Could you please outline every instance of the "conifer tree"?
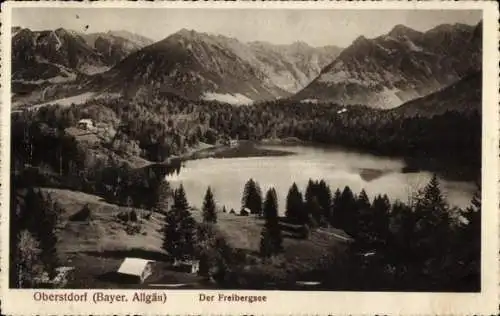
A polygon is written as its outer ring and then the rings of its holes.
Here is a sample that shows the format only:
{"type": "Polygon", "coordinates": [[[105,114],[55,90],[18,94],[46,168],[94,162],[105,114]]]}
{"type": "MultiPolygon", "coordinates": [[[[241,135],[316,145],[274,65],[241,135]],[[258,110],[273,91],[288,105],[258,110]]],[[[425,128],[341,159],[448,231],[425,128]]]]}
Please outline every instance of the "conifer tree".
{"type": "Polygon", "coordinates": [[[362,189],[358,196],[357,200],[358,208],[361,209],[366,209],[370,207],[371,206],[370,201],[366,192],[364,189],[362,189]]]}
{"type": "Polygon", "coordinates": [[[189,205],[187,201],[186,194],[182,184],[180,184],[179,188],[175,190],[174,197],[174,203],[173,208],[176,209],[188,210],[189,206],[189,205]]]}
{"type": "Polygon", "coordinates": [[[324,224],[322,215],[323,211],[323,210],[316,196],[313,196],[309,202],[308,201],[306,207],[308,211],[309,217],[306,223],[308,223],[313,226],[317,227],[318,226],[323,226],[324,224]]]}
{"type": "Polygon", "coordinates": [[[378,195],[374,200],[372,205],[374,241],[377,246],[381,246],[385,244],[387,240],[389,232],[389,215],[391,205],[387,195],[378,195]]]}
{"type": "Polygon", "coordinates": [[[277,196],[276,192],[274,188],[270,188],[267,192],[263,207],[263,214],[265,219],[268,220],[273,220],[278,219],[278,207],[277,196]]]}
{"type": "Polygon", "coordinates": [[[155,212],[162,212],[164,213],[168,211],[169,207],[169,202],[171,194],[171,190],[168,181],[164,180],[162,180],[158,186],[157,191],[157,195],[156,202],[154,208],[155,212]]]}
{"type": "Polygon", "coordinates": [[[372,208],[368,197],[364,188],[359,194],[356,203],[359,211],[358,216],[358,233],[357,235],[359,243],[364,246],[368,246],[372,244],[375,238],[374,217],[374,213],[372,208]]]}
{"type": "Polygon", "coordinates": [[[416,231],[416,235],[414,239],[414,246],[421,259],[439,256],[447,251],[449,236],[450,220],[448,210],[448,205],[444,198],[436,175],[434,174],[429,182],[418,197],[415,203],[416,231]]]}
{"type": "MultiPolygon", "coordinates": [[[[320,182],[309,179],[305,194],[305,207],[307,214],[304,215],[304,218],[306,218],[306,222],[310,222],[312,220],[313,224],[318,225],[322,222],[321,218],[324,213],[324,210],[320,202],[320,196],[324,196],[326,192],[321,193],[320,182]]],[[[330,207],[331,201],[323,204],[328,204],[328,210],[330,207]]]]}
{"type": "Polygon", "coordinates": [[[341,202],[340,203],[341,195],[341,191],[337,188],[332,199],[331,210],[331,212],[329,220],[330,225],[337,227],[338,227],[336,221],[337,221],[336,214],[338,214],[338,208],[341,202]]]}
{"type": "Polygon", "coordinates": [[[465,263],[461,266],[464,271],[460,271],[461,275],[470,279],[472,275],[475,279],[475,282],[479,288],[481,272],[481,219],[481,189],[478,184],[478,188],[471,200],[471,204],[462,214],[467,222],[463,224],[458,231],[458,236],[454,251],[458,256],[457,261],[465,263]]]}
{"type": "Polygon", "coordinates": [[[57,237],[55,233],[55,230],[60,210],[56,203],[53,203],[49,195],[44,196],[40,191],[36,191],[32,188],[29,188],[26,195],[24,210],[22,210],[21,222],[21,226],[29,231],[38,241],[40,248],[40,258],[44,265],[44,269],[48,272],[50,276],[53,276],[58,263],[58,259],[56,249],[57,237]]]}
{"type": "Polygon", "coordinates": [[[295,182],[294,182],[290,188],[287,195],[286,204],[286,209],[285,216],[291,221],[296,223],[300,223],[304,224],[304,217],[301,213],[305,213],[303,198],[295,182]]]}
{"type": "Polygon", "coordinates": [[[471,204],[466,210],[463,214],[467,221],[467,226],[471,233],[471,236],[476,236],[474,237],[480,236],[481,226],[481,204],[482,206],[481,197],[481,189],[479,188],[474,194],[471,200],[471,204]]]}
{"type": "Polygon", "coordinates": [[[321,208],[322,212],[321,216],[324,217],[320,220],[323,221],[329,219],[331,216],[331,211],[332,195],[330,187],[326,184],[326,183],[323,179],[318,183],[317,188],[317,192],[316,194],[318,202],[321,208]]]}
{"type": "Polygon", "coordinates": [[[263,256],[267,257],[281,253],[283,250],[281,229],[279,224],[277,196],[274,188],[271,188],[267,191],[263,209],[264,213],[265,223],[261,236],[260,251],[263,256]]]}
{"type": "Polygon", "coordinates": [[[306,203],[311,203],[313,198],[316,194],[316,183],[311,179],[309,179],[308,182],[306,189],[304,198],[306,203]]]}
{"type": "Polygon", "coordinates": [[[341,193],[338,203],[337,202],[335,206],[335,222],[336,227],[345,230],[349,234],[355,234],[357,230],[357,226],[358,212],[356,200],[353,193],[347,185],[341,193]]]}
{"type": "Polygon", "coordinates": [[[183,186],[182,185],[175,191],[174,198],[174,203],[172,209],[168,211],[165,217],[163,248],[168,252],[170,256],[176,260],[181,259],[188,259],[193,257],[194,253],[196,223],[195,222],[191,215],[183,186]]]}
{"type": "Polygon", "coordinates": [[[252,179],[249,179],[244,187],[242,198],[242,208],[249,208],[252,214],[262,215],[262,193],[259,184],[252,179]]]}
{"type": "Polygon", "coordinates": [[[433,210],[437,212],[443,211],[443,212],[447,210],[447,204],[443,196],[438,179],[436,174],[433,174],[431,179],[424,189],[420,199],[417,202],[417,206],[424,209],[433,210]]]}
{"type": "Polygon", "coordinates": [[[413,252],[411,248],[411,240],[413,239],[415,227],[415,221],[414,214],[411,208],[407,205],[397,200],[392,206],[391,215],[391,220],[393,228],[391,236],[393,242],[391,246],[392,246],[394,252],[397,256],[405,259],[409,259],[413,252]]]}
{"type": "Polygon", "coordinates": [[[216,205],[215,203],[213,194],[211,190],[210,185],[207,189],[204,199],[202,210],[203,214],[203,220],[204,222],[215,223],[217,222],[216,205]]]}

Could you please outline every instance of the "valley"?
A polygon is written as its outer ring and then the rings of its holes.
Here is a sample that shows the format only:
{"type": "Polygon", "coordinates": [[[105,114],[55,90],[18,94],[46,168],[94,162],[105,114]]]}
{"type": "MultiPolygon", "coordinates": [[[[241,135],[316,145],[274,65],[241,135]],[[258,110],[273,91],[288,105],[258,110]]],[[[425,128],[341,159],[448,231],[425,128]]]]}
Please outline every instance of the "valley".
{"type": "Polygon", "coordinates": [[[74,267],[76,278],[64,286],[75,288],[131,288],[304,289],[386,291],[390,290],[475,291],[480,284],[479,259],[475,242],[479,239],[482,126],[482,22],[473,25],[459,23],[436,25],[422,32],[400,24],[373,39],[360,35],[344,48],[331,43],[319,47],[300,41],[288,44],[239,40],[233,37],[183,28],[157,41],[128,31],[111,30],[88,33],[60,29],[36,31],[20,27],[12,30],[11,196],[11,261],[22,267],[29,252],[39,254],[39,260],[19,276],[13,268],[10,287],[57,286],[49,281],[38,282],[42,269],[49,277],[57,265],[74,267]],[[115,274],[124,258],[137,257],[155,261],[154,271],[146,282],[124,283],[115,274]],[[197,273],[176,271],[177,263],[187,261],[199,264],[197,273]]]}

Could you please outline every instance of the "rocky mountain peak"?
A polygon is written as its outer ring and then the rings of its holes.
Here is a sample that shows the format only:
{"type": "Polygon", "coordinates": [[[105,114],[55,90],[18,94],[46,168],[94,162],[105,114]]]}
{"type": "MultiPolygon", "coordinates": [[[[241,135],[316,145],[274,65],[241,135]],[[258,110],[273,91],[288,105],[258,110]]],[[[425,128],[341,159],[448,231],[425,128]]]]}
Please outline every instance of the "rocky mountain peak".
{"type": "Polygon", "coordinates": [[[366,44],[370,42],[369,41],[365,36],[361,35],[359,36],[353,41],[351,45],[353,46],[366,44]]]}
{"type": "Polygon", "coordinates": [[[395,38],[402,38],[407,37],[411,39],[413,39],[421,35],[422,35],[422,33],[404,25],[400,24],[399,24],[394,27],[391,30],[387,35],[388,35],[395,38]]]}
{"type": "Polygon", "coordinates": [[[396,25],[388,34],[371,39],[360,36],[331,63],[322,70],[320,75],[295,96],[296,100],[313,99],[350,105],[363,104],[378,108],[390,108],[398,106],[407,101],[426,95],[451,84],[462,78],[473,71],[478,71],[481,67],[481,52],[480,42],[472,36],[477,27],[459,24],[445,24],[436,27],[429,31],[421,33],[403,25],[396,25]]]}

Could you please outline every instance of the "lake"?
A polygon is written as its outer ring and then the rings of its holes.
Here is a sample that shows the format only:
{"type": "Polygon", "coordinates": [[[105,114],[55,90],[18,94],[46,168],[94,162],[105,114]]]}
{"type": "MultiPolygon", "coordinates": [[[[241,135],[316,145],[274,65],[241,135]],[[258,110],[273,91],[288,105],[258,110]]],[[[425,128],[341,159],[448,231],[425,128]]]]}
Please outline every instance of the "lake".
{"type": "MultiPolygon", "coordinates": [[[[301,146],[259,146],[260,148],[290,151],[294,155],[257,157],[229,158],[212,158],[187,161],[179,174],[167,177],[173,187],[177,187],[180,183],[184,184],[188,200],[194,207],[201,207],[207,187],[211,186],[217,203],[221,208],[224,204],[228,211],[232,208],[237,212],[241,209],[241,200],[243,188],[248,179],[252,178],[260,184],[264,196],[267,189],[272,186],[276,189],[278,196],[279,210],[280,214],[284,214],[286,196],[289,188],[295,181],[303,193],[310,178],[314,180],[324,179],[330,186],[333,192],[338,188],[342,189],[347,185],[357,194],[363,187],[371,199],[378,194],[386,194],[390,197],[391,201],[397,199],[406,202],[410,193],[425,186],[433,174],[429,172],[421,171],[409,173],[401,172],[406,165],[403,159],[382,157],[369,154],[350,151],[340,148],[324,148],[299,145],[301,146]]],[[[448,201],[452,205],[462,207],[469,205],[470,200],[476,188],[472,182],[462,181],[451,181],[440,177],[441,188],[448,201]]]]}

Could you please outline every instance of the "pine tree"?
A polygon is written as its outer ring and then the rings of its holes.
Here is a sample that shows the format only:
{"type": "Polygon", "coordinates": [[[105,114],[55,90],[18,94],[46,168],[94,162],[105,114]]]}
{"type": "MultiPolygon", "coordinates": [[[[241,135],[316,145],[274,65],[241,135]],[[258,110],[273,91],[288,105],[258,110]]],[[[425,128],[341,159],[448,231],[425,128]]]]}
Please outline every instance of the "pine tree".
{"type": "MultiPolygon", "coordinates": [[[[320,183],[311,179],[309,179],[305,194],[305,208],[307,213],[303,215],[305,219],[306,217],[306,222],[315,222],[312,224],[318,225],[322,222],[321,217],[324,212],[319,200],[321,193],[320,183]]],[[[330,206],[328,204],[328,209],[330,206]]],[[[331,202],[327,203],[330,204],[331,202]]]]}
{"type": "Polygon", "coordinates": [[[353,235],[357,233],[357,228],[358,210],[356,200],[353,193],[347,185],[342,192],[338,202],[335,206],[335,213],[333,214],[335,217],[335,222],[336,227],[345,230],[349,234],[353,235]]]}
{"type": "Polygon", "coordinates": [[[317,195],[318,202],[321,208],[322,212],[321,217],[322,215],[321,221],[328,220],[331,216],[331,211],[332,195],[330,187],[326,184],[326,183],[323,179],[318,183],[317,188],[317,192],[316,197],[317,195]]]}
{"type": "Polygon", "coordinates": [[[291,221],[296,223],[300,223],[304,224],[304,217],[301,213],[305,212],[303,198],[295,182],[294,182],[290,188],[287,195],[286,204],[286,209],[285,216],[291,221]]]}
{"type": "Polygon", "coordinates": [[[389,232],[389,215],[391,205],[387,195],[382,196],[378,195],[374,200],[372,206],[373,219],[373,223],[374,241],[377,246],[382,246],[386,244],[389,232]]]}
{"type": "Polygon", "coordinates": [[[165,217],[164,236],[163,248],[168,252],[170,256],[176,260],[192,258],[194,255],[195,250],[194,246],[196,241],[195,235],[196,223],[191,215],[183,186],[182,185],[175,191],[174,198],[174,203],[172,209],[168,211],[165,217]]]}
{"type": "Polygon", "coordinates": [[[267,257],[281,253],[283,250],[281,229],[279,224],[277,196],[274,188],[270,188],[267,192],[266,197],[264,204],[264,212],[265,224],[261,236],[260,251],[263,256],[267,257]]]}
{"type": "Polygon", "coordinates": [[[366,209],[370,207],[371,206],[370,201],[366,192],[364,189],[362,189],[358,196],[357,200],[358,208],[361,209],[366,209]]]}
{"type": "Polygon", "coordinates": [[[467,221],[467,227],[471,232],[471,236],[476,236],[474,237],[480,236],[481,226],[481,204],[482,206],[481,197],[481,189],[479,188],[474,194],[471,200],[471,204],[466,210],[463,214],[467,221]]]}
{"type": "Polygon", "coordinates": [[[245,184],[243,190],[241,204],[241,208],[249,208],[249,206],[251,203],[251,198],[250,196],[252,191],[255,186],[255,183],[253,179],[249,179],[245,184]]]}
{"type": "Polygon", "coordinates": [[[215,203],[213,194],[211,190],[210,185],[207,189],[204,199],[202,210],[203,214],[203,221],[206,222],[215,223],[217,222],[216,205],[215,203]]]}
{"type": "Polygon", "coordinates": [[[396,201],[392,206],[391,215],[390,244],[388,249],[395,260],[402,262],[411,262],[414,254],[411,242],[414,236],[415,222],[414,214],[411,208],[407,205],[398,201],[396,201]]]}
{"type": "Polygon", "coordinates": [[[255,208],[254,214],[256,214],[260,216],[262,216],[263,212],[262,206],[263,208],[263,203],[262,192],[260,186],[258,182],[255,182],[255,190],[254,194],[253,203],[252,203],[254,210],[255,208]]]}
{"type": "Polygon", "coordinates": [[[44,269],[48,272],[50,276],[53,276],[58,263],[58,259],[56,249],[57,237],[55,233],[56,224],[57,224],[60,211],[59,207],[54,203],[52,201],[49,195],[45,196],[39,191],[35,192],[34,188],[29,188],[25,198],[25,203],[21,218],[21,227],[26,229],[36,238],[39,243],[40,249],[40,258],[44,265],[44,269]]]}
{"type": "Polygon", "coordinates": [[[262,193],[259,184],[252,179],[249,179],[244,187],[242,198],[242,208],[249,208],[252,214],[262,215],[262,193]]]}
{"type": "Polygon", "coordinates": [[[462,214],[465,218],[467,222],[459,228],[457,241],[455,245],[454,253],[458,255],[456,261],[463,262],[462,271],[459,271],[459,275],[470,280],[472,275],[475,279],[474,286],[479,289],[481,273],[481,202],[481,188],[478,184],[478,188],[471,200],[471,204],[462,214]]]}
{"type": "Polygon", "coordinates": [[[306,203],[311,203],[313,198],[316,194],[316,183],[311,179],[309,179],[308,182],[306,189],[304,198],[306,203]]]}
{"type": "Polygon", "coordinates": [[[306,223],[307,223],[314,227],[323,226],[324,222],[322,220],[322,216],[323,210],[316,196],[313,196],[309,202],[308,200],[306,207],[308,211],[309,217],[306,223]]]}
{"type": "Polygon", "coordinates": [[[414,240],[415,244],[414,246],[421,259],[429,258],[441,255],[447,251],[449,236],[450,220],[448,210],[448,206],[442,194],[437,176],[434,174],[429,182],[415,201],[416,233],[414,240]]]}
{"type": "Polygon", "coordinates": [[[336,214],[338,214],[338,208],[341,202],[340,203],[341,197],[341,191],[337,188],[332,199],[331,209],[331,213],[329,219],[330,226],[331,225],[337,227],[338,227],[336,221],[337,221],[336,214]]]}
{"type": "Polygon", "coordinates": [[[179,209],[186,210],[189,208],[189,204],[188,204],[185,191],[182,184],[180,184],[179,188],[175,190],[174,197],[174,203],[173,208],[175,209],[179,209]]]}
{"type": "Polygon", "coordinates": [[[161,212],[165,213],[168,211],[169,207],[169,202],[171,194],[171,190],[168,181],[164,180],[162,180],[158,186],[157,191],[156,204],[155,202],[154,210],[161,213],[161,212]]]}
{"type": "Polygon", "coordinates": [[[431,179],[424,189],[420,199],[417,202],[417,207],[425,209],[433,209],[437,211],[446,211],[447,207],[447,204],[443,196],[438,179],[436,174],[433,174],[431,179]]]}
{"type": "Polygon", "coordinates": [[[267,192],[266,194],[266,198],[264,202],[263,211],[264,218],[267,220],[273,220],[278,218],[278,207],[277,196],[276,192],[274,188],[270,188],[267,192]]]}
{"type": "Polygon", "coordinates": [[[369,247],[373,242],[375,238],[374,217],[374,213],[372,208],[368,197],[365,190],[363,189],[358,196],[356,203],[359,211],[358,216],[359,216],[358,223],[358,230],[357,239],[361,245],[369,247]]]}

